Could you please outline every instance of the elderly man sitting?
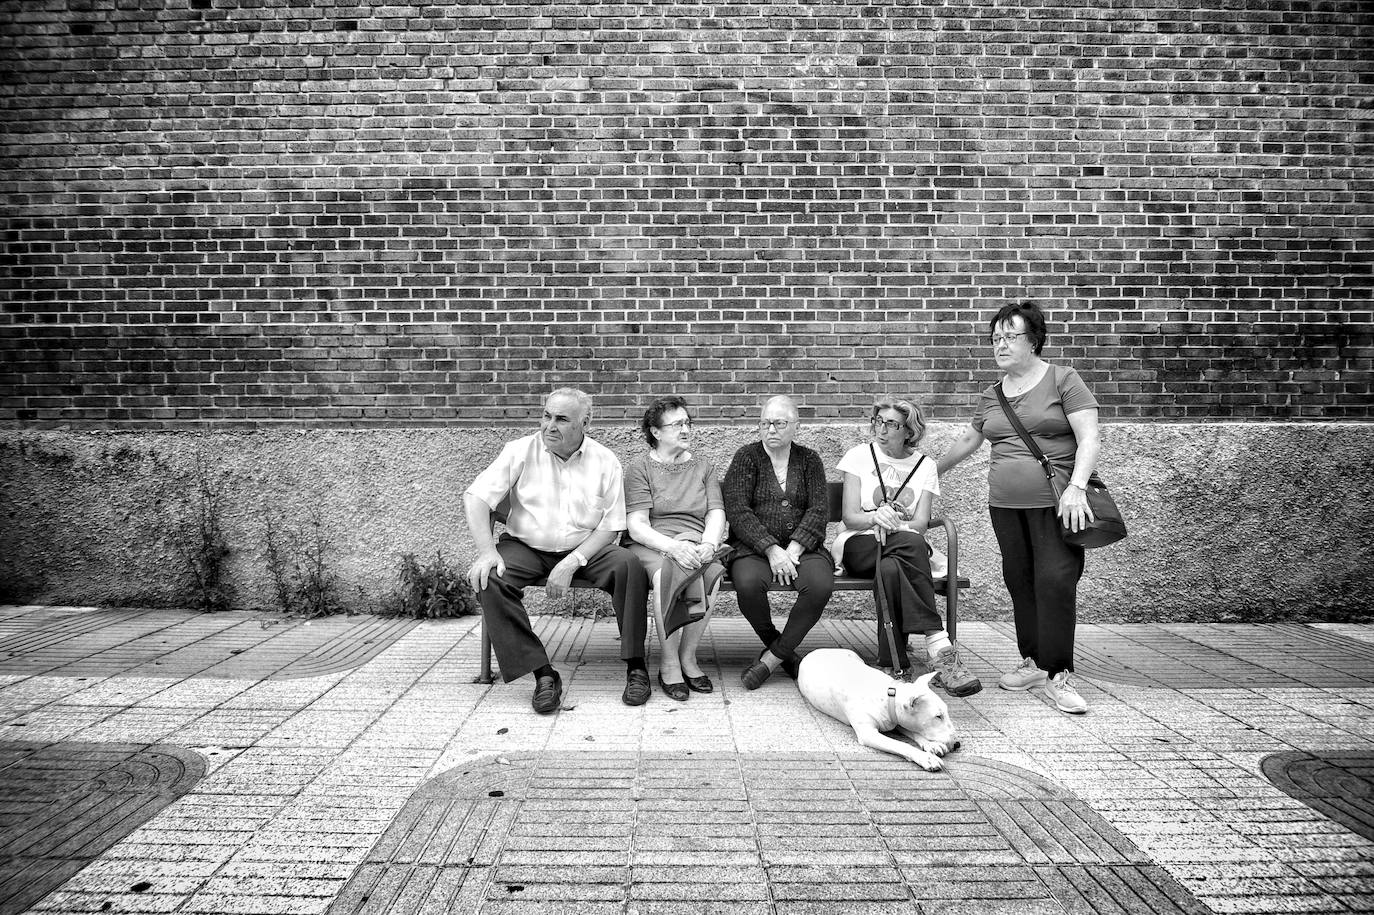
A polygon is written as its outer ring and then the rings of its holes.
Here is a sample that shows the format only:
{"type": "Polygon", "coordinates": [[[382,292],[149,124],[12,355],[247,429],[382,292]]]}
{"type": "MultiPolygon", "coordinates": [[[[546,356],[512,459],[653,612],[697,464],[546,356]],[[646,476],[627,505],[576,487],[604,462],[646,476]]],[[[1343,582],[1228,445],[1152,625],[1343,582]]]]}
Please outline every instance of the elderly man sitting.
{"type": "Polygon", "coordinates": [[[558,600],[567,594],[572,579],[580,578],[611,594],[621,636],[621,654],[628,667],[623,702],[633,706],[645,704],[651,693],[644,655],[647,626],[647,577],[636,556],[616,543],[627,524],[621,463],[609,449],[586,436],[592,409],[591,397],[579,390],[561,387],[546,398],[539,433],[510,442],[465,492],[465,516],[478,553],[467,575],[478,596],[504,682],[509,682],[533,671],[537,679],[532,704],[535,711],[546,715],[561,707],[562,683],[523,606],[523,588],[546,576],[548,597],[558,600]],[[510,495],[507,532],[494,542],[490,525],[491,511],[510,495]]]}

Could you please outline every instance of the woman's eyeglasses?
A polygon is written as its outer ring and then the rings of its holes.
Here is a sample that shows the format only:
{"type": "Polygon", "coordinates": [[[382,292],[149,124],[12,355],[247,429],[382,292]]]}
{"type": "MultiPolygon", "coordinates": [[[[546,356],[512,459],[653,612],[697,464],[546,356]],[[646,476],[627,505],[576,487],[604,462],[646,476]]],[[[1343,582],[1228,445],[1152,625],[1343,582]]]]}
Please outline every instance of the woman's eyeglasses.
{"type": "Polygon", "coordinates": [[[692,425],[691,418],[686,418],[675,422],[662,424],[657,427],[661,430],[679,430],[690,429],[692,425]]]}
{"type": "Polygon", "coordinates": [[[904,427],[904,422],[899,421],[885,420],[878,417],[874,417],[871,422],[875,430],[881,429],[890,432],[898,431],[904,427]]]}
{"type": "Polygon", "coordinates": [[[996,334],[991,336],[991,343],[995,346],[1005,342],[1009,344],[1018,338],[1028,336],[1024,331],[1020,333],[1002,334],[996,334]]]}

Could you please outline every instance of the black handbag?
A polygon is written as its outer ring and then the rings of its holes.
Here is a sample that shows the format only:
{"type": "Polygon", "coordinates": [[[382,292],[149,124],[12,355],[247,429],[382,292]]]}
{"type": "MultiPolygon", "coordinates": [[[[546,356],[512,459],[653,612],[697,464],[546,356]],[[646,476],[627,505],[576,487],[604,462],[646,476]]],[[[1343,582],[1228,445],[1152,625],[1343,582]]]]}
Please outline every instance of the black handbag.
{"type": "MultiPolygon", "coordinates": [[[[1068,543],[1089,549],[1107,546],[1128,536],[1124,520],[1105,483],[1093,472],[1085,489],[1089,509],[1093,517],[1082,530],[1075,532],[1060,526],[1063,539],[1068,543]]],[[[1070,471],[1054,467],[1035,442],[1013,409],[999,382],[996,393],[1009,420],[1031,453],[1041,464],[1057,505],[1070,479],[1070,471]]]]}

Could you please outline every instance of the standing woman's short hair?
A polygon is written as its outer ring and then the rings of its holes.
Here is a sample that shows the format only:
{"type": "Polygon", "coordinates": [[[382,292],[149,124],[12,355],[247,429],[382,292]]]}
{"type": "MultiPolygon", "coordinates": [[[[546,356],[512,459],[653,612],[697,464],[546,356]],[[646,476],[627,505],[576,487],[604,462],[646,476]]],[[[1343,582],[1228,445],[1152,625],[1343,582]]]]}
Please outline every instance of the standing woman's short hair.
{"type": "Polygon", "coordinates": [[[911,400],[890,395],[884,395],[873,402],[871,421],[877,418],[882,410],[889,409],[897,410],[903,417],[903,422],[906,432],[904,441],[907,447],[914,447],[925,436],[926,424],[918,406],[911,400]]]}
{"type": "Polygon", "coordinates": [[[999,309],[990,322],[990,335],[997,333],[999,325],[1009,322],[1016,316],[1022,318],[1035,354],[1040,355],[1047,338],[1046,320],[1043,312],[1035,302],[1027,299],[1010,302],[999,309]]]}
{"type": "Polygon", "coordinates": [[[687,410],[687,403],[684,398],[676,395],[669,395],[655,399],[645,412],[641,422],[641,430],[646,441],[651,447],[656,447],[658,441],[653,431],[660,426],[662,418],[666,413],[676,409],[687,410]]]}

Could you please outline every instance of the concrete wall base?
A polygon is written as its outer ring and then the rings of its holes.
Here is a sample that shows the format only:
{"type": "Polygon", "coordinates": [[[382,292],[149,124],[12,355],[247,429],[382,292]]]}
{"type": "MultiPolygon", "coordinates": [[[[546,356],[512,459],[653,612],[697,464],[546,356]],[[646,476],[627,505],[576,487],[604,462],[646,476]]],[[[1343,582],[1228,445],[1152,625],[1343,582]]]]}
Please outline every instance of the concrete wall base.
{"type": "MultiPolygon", "coordinates": [[[[267,524],[286,534],[320,539],[346,605],[369,610],[394,584],[402,552],[430,558],[438,551],[465,569],[472,549],[462,517],[462,492],[471,479],[520,428],[354,431],[308,430],[192,433],[0,431],[0,601],[112,605],[189,606],[195,602],[185,554],[194,549],[201,482],[218,494],[218,517],[230,549],[223,567],[237,607],[273,606],[273,589],[266,562],[267,524]]],[[[1079,600],[1079,617],[1086,622],[1143,621],[1374,620],[1374,536],[1374,424],[1106,423],[1101,473],[1112,487],[1133,531],[1128,541],[1090,553],[1079,600]]],[[[974,582],[963,605],[968,619],[1004,618],[1010,610],[985,504],[987,449],[945,477],[938,510],[958,521],[963,571],[974,582]]],[[[848,447],[867,440],[861,425],[816,424],[804,426],[797,440],[818,450],[831,468],[848,447]]],[[[713,458],[723,472],[734,449],[756,437],[751,426],[712,426],[697,429],[696,450],[713,458]]],[[[644,448],[634,429],[594,429],[592,434],[626,458],[644,448]]],[[[937,422],[921,447],[930,455],[941,454],[963,426],[937,422]]]]}

